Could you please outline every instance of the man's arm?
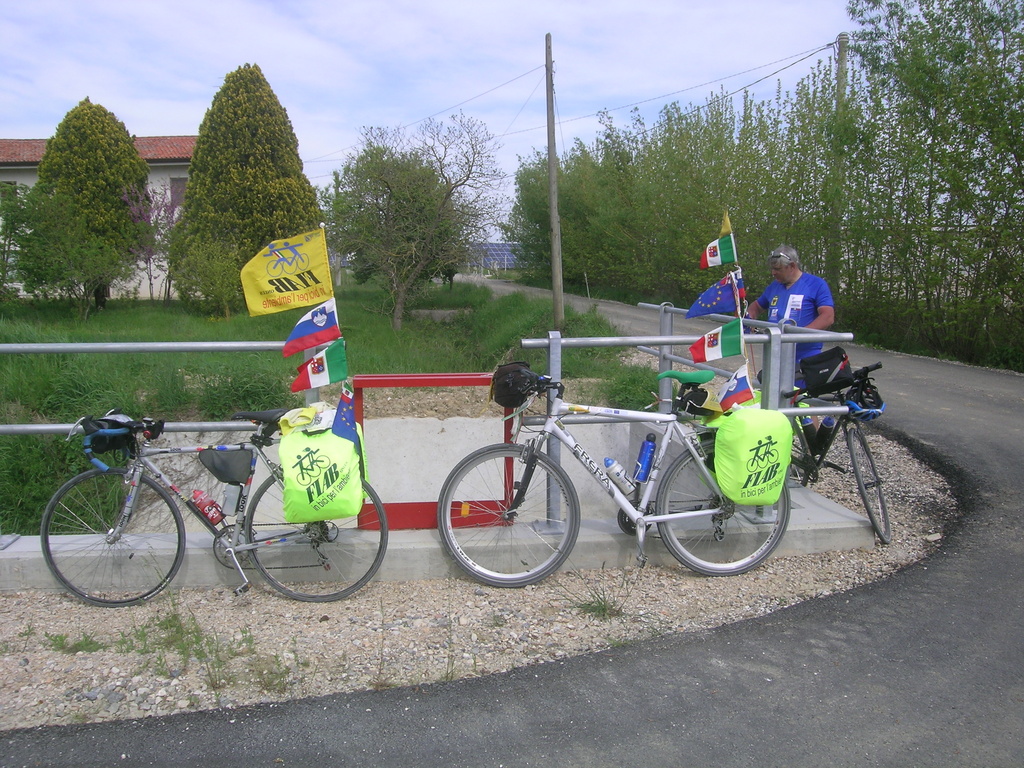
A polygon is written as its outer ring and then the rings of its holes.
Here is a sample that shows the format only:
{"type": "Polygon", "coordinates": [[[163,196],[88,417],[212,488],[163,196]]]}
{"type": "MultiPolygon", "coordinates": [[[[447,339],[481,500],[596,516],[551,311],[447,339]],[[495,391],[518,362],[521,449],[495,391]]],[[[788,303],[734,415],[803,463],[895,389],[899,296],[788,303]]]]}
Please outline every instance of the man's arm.
{"type": "Polygon", "coordinates": [[[827,330],[833,325],[835,317],[834,306],[819,306],[817,309],[817,316],[806,327],[812,329],[823,330],[827,330]]]}

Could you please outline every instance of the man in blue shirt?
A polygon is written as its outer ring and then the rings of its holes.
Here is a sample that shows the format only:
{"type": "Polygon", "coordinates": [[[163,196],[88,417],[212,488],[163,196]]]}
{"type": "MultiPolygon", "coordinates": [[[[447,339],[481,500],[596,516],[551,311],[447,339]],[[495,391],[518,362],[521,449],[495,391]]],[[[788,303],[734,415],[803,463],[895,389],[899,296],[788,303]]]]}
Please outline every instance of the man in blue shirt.
{"type": "MultiPolygon", "coordinates": [[[[788,245],[780,245],[769,256],[769,264],[774,280],[757,300],[748,305],[747,316],[756,320],[764,310],[768,310],[766,321],[776,323],[786,319],[798,326],[821,330],[826,330],[832,326],[835,318],[833,297],[826,281],[821,277],[802,271],[796,249],[788,245]]],[[[796,345],[796,367],[803,358],[819,353],[822,349],[822,343],[801,343],[796,345]]]]}

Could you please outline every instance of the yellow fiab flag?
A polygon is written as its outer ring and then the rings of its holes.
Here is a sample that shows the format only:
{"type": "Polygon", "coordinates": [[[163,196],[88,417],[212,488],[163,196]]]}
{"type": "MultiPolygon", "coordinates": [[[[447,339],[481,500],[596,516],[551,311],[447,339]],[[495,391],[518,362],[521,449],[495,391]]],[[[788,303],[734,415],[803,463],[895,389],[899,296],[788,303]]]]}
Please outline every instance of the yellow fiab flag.
{"type": "Polygon", "coordinates": [[[318,305],[333,297],[333,291],[325,237],[323,228],[275,241],[262,250],[242,268],[240,275],[249,314],[253,316],[269,314],[304,306],[318,305]]]}

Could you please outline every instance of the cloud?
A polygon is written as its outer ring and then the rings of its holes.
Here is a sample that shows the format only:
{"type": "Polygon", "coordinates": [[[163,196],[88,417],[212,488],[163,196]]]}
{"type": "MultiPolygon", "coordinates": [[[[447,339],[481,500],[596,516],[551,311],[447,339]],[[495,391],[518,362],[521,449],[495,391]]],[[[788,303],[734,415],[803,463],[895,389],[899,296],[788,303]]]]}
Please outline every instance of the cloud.
{"type": "MultiPolygon", "coordinates": [[[[643,104],[640,111],[651,120],[666,102],[701,103],[721,85],[721,78],[827,44],[850,25],[844,13],[845,0],[646,0],[560,0],[491,0],[472,4],[461,0],[291,0],[187,0],[128,3],[121,0],[38,0],[7,10],[0,34],[0,101],[7,139],[50,137],[63,116],[86,96],[111,110],[137,135],[194,134],[225,76],[245,63],[258,63],[292,120],[309,174],[321,182],[358,141],[361,127],[410,125],[431,115],[445,116],[455,105],[486,123],[493,134],[506,134],[502,165],[511,173],[519,156],[545,144],[544,38],[552,34],[560,142],[593,141],[598,122],[589,115],[697,86],[674,97],[643,104]]],[[[763,69],[725,84],[731,91],[773,70],[763,69]]],[[[810,70],[814,59],[785,74],[790,84],[810,70]]],[[[629,121],[629,109],[613,113],[618,124],[629,121]]],[[[765,98],[774,91],[774,78],[760,91],[765,98]]]]}

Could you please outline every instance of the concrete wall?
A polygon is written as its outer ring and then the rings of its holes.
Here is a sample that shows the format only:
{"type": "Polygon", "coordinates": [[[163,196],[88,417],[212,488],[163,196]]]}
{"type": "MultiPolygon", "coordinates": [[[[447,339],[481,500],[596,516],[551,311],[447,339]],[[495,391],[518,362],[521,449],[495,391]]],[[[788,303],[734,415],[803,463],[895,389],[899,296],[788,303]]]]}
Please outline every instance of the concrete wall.
{"type": "MultiPolygon", "coordinates": [[[[364,426],[369,480],[385,503],[435,500],[439,497],[442,484],[452,469],[469,453],[484,446],[502,442],[504,424],[497,418],[402,419],[401,418],[367,419],[364,426]]],[[[629,426],[624,424],[572,425],[573,435],[600,466],[605,456],[615,457],[630,469],[636,457],[629,452],[637,449],[629,446],[629,426]]],[[[610,514],[615,508],[604,491],[575,460],[566,455],[563,447],[562,464],[575,484],[583,508],[604,503],[610,514]]]]}
{"type": "MultiPolygon", "coordinates": [[[[503,442],[503,424],[499,418],[385,418],[365,420],[364,428],[369,480],[385,504],[396,502],[436,502],[448,473],[469,453],[484,446],[503,442]]],[[[572,425],[574,436],[600,466],[606,456],[615,457],[631,471],[642,435],[631,439],[630,426],[625,424],[572,425]]],[[[193,454],[161,456],[156,460],[189,496],[192,489],[204,489],[219,500],[224,487],[208,473],[193,454]]],[[[584,513],[613,516],[616,510],[609,496],[563,448],[562,464],[575,484],[584,513]]],[[[160,445],[230,444],[248,437],[243,431],[220,433],[166,433],[160,445]]],[[[199,522],[185,515],[188,530],[203,531],[199,522]]],[[[265,474],[260,471],[254,482],[261,482],[265,474]]],[[[276,448],[267,453],[276,460],[276,448]]]]}

